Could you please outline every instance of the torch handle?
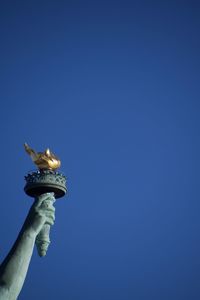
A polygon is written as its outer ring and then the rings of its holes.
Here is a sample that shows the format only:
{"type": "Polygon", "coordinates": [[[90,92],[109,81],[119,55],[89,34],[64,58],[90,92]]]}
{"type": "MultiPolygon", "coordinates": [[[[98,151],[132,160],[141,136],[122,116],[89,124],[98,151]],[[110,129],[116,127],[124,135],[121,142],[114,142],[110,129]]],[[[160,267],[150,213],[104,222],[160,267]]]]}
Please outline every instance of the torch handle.
{"type": "Polygon", "coordinates": [[[45,256],[49,246],[50,242],[49,233],[50,235],[50,225],[46,224],[45,224],[40,232],[37,236],[35,241],[39,256],[41,257],[45,256]]]}
{"type": "MultiPolygon", "coordinates": [[[[46,255],[50,242],[50,225],[48,224],[44,224],[41,230],[37,236],[36,239],[35,243],[36,245],[39,256],[42,257],[46,255]]],[[[45,201],[49,202],[47,203],[51,202],[52,204],[56,201],[53,199],[51,200],[49,199],[45,201]]]]}

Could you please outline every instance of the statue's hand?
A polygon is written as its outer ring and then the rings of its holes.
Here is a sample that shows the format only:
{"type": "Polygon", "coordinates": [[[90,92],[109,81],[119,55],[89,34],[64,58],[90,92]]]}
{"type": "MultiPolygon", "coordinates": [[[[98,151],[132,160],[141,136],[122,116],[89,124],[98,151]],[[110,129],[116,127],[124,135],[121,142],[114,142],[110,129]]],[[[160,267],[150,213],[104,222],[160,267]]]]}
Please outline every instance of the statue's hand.
{"type": "Polygon", "coordinates": [[[55,209],[53,205],[55,201],[54,194],[52,193],[45,193],[38,197],[37,197],[30,210],[26,219],[24,226],[24,230],[34,234],[36,237],[41,230],[44,224],[46,224],[53,225],[55,220],[55,209]]]}

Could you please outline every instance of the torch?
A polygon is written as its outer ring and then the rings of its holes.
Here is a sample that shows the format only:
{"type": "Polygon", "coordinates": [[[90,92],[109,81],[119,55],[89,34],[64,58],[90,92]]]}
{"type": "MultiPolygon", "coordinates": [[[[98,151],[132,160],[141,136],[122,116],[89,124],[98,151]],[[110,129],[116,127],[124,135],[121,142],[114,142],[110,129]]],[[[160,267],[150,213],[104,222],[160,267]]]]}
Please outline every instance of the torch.
{"type": "MultiPolygon", "coordinates": [[[[46,203],[43,204],[48,207],[50,201],[53,205],[54,200],[62,197],[66,194],[67,190],[66,185],[66,177],[61,173],[57,171],[61,164],[59,158],[52,153],[48,148],[43,152],[37,152],[32,149],[25,142],[24,146],[26,151],[31,157],[34,163],[38,168],[36,171],[30,172],[24,177],[26,182],[24,190],[27,195],[36,199],[42,195],[52,193],[54,197],[47,197],[46,203]]],[[[45,223],[40,232],[36,238],[36,245],[38,253],[41,257],[45,256],[49,246],[50,242],[49,233],[50,235],[50,225],[45,223]]]]}

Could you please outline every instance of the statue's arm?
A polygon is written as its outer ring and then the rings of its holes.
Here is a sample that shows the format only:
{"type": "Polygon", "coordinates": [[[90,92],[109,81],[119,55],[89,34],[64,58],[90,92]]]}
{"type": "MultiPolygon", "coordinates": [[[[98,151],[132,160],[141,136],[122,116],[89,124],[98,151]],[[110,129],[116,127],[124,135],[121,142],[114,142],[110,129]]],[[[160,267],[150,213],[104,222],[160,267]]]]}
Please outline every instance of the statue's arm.
{"type": "Polygon", "coordinates": [[[31,208],[23,226],[19,234],[17,239],[9,253],[3,262],[0,267],[0,300],[13,300],[17,299],[23,285],[27,272],[33,251],[34,246],[36,237],[42,228],[45,223],[53,225],[55,217],[54,214],[56,209],[52,206],[52,202],[47,200],[51,200],[54,196],[51,194],[43,194],[35,200],[34,204],[31,208]],[[48,201],[49,205],[45,205],[48,201]]]}
{"type": "Polygon", "coordinates": [[[35,239],[35,235],[28,230],[27,231],[21,232],[11,250],[3,262],[0,269],[0,300],[7,299],[13,300],[17,299],[23,285],[27,272],[30,260],[32,255],[35,239]],[[6,298],[4,297],[6,293],[6,298]]]}

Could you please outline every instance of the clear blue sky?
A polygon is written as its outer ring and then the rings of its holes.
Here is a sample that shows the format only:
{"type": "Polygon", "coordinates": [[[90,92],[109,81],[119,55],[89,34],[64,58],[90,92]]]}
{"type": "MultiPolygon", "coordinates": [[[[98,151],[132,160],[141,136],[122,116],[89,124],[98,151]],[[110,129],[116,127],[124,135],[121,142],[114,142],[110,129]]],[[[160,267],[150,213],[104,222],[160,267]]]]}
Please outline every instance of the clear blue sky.
{"type": "Polygon", "coordinates": [[[68,176],[69,194],[56,202],[56,221],[51,233],[52,243],[46,258],[39,258],[35,250],[24,288],[19,299],[24,300],[46,299],[91,300],[200,300],[200,190],[199,186],[200,170],[200,117],[200,55],[200,6],[198,1],[48,1],[0,1],[0,34],[1,40],[0,55],[1,145],[0,149],[1,163],[0,260],[4,258],[14,241],[32,202],[23,192],[24,175],[34,167],[22,148],[25,141],[38,151],[50,147],[62,160],[62,171],[68,176]]]}

